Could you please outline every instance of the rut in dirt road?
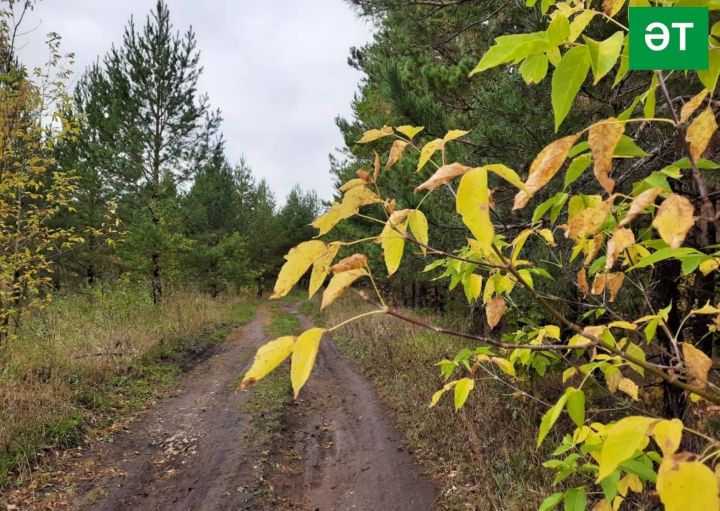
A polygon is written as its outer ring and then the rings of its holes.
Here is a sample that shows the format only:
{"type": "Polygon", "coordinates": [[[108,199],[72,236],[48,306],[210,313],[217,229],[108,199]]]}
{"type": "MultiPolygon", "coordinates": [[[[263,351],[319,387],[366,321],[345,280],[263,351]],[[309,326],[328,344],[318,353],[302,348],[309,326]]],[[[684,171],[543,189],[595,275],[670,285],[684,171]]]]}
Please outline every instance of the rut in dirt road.
{"type": "MultiPolygon", "coordinates": [[[[252,445],[248,439],[249,419],[240,409],[251,393],[234,391],[234,384],[250,363],[257,347],[267,341],[264,330],[270,314],[261,309],[251,323],[232,333],[213,355],[185,375],[180,394],[162,400],[142,414],[110,445],[95,446],[89,457],[108,474],[81,488],[73,507],[82,511],[158,510],[179,511],[202,510],[250,510],[267,509],[249,489],[254,487],[253,463],[257,460],[259,446],[252,445]]],[[[432,511],[436,490],[430,480],[422,476],[411,455],[403,449],[400,437],[378,402],[372,385],[325,339],[320,350],[316,367],[298,403],[287,411],[288,435],[302,467],[272,483],[280,486],[288,508],[327,511],[363,510],[432,511]]],[[[312,326],[307,318],[302,318],[303,330],[312,326]]]]}
{"type": "MultiPolygon", "coordinates": [[[[294,449],[300,453],[302,461],[302,486],[297,480],[289,482],[287,496],[292,507],[319,511],[341,510],[431,511],[437,492],[432,482],[422,474],[413,457],[403,447],[401,437],[379,403],[373,385],[340,353],[332,342],[325,338],[321,345],[312,375],[301,392],[300,403],[288,416],[289,430],[294,433],[294,449]]],[[[313,324],[303,316],[301,320],[303,330],[311,328],[313,324]]]]}

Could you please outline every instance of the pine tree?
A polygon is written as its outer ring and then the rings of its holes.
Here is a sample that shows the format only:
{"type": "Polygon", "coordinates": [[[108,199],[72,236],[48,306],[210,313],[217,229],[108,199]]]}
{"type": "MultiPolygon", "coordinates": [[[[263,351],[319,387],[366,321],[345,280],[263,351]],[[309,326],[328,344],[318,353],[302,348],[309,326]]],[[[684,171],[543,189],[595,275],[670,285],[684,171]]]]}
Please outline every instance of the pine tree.
{"type": "Polygon", "coordinates": [[[194,33],[191,28],[183,34],[174,31],[166,2],[159,0],[142,29],[138,31],[132,18],[126,27],[120,47],[113,47],[103,61],[101,70],[90,69],[82,85],[87,91],[87,96],[78,98],[82,111],[87,111],[95,102],[103,107],[98,116],[88,116],[90,152],[103,167],[100,171],[119,196],[124,197],[124,216],[135,234],[129,237],[128,249],[135,250],[148,259],[153,301],[158,302],[162,295],[161,273],[163,256],[174,239],[172,226],[162,216],[168,205],[163,203],[176,200],[177,190],[210,155],[220,123],[220,114],[210,110],[207,97],[199,94],[197,84],[201,71],[194,33]]]}

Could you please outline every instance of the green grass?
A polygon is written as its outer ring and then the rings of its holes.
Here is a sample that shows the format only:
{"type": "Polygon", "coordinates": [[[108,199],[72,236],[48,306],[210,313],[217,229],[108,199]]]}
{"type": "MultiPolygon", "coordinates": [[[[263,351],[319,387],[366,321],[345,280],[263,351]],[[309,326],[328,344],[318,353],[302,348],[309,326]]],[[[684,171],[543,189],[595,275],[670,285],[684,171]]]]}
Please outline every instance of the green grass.
{"type": "MultiPolygon", "coordinates": [[[[251,393],[247,401],[243,404],[242,409],[250,418],[250,429],[247,434],[248,441],[257,451],[257,455],[253,462],[253,470],[255,486],[250,490],[267,509],[272,509],[274,505],[278,504],[274,488],[267,478],[268,473],[273,467],[273,448],[282,440],[283,418],[287,407],[292,401],[292,389],[290,381],[289,365],[285,363],[251,387],[251,393]]],[[[298,335],[300,327],[300,321],[296,314],[288,312],[286,308],[290,300],[270,304],[271,320],[265,328],[267,339],[290,335],[298,335]]]]}
{"type": "Polygon", "coordinates": [[[257,304],[255,300],[225,297],[216,299],[194,292],[177,292],[169,295],[161,306],[151,305],[144,288],[98,286],[76,293],[59,296],[48,308],[28,319],[15,340],[0,356],[0,489],[23,482],[42,451],[79,445],[89,428],[101,429],[123,418],[174,386],[183,368],[189,367],[214,344],[225,339],[231,329],[247,322],[253,317],[257,304]]]}

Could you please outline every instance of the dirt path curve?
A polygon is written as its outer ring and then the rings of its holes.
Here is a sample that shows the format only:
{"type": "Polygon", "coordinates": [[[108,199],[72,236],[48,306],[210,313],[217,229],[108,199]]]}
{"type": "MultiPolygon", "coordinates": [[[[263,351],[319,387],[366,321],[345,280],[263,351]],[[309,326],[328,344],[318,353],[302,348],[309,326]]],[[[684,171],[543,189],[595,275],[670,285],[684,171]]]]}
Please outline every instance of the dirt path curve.
{"type": "MultiPolygon", "coordinates": [[[[404,448],[399,434],[378,401],[374,387],[336,347],[332,342],[326,339],[322,342],[313,374],[302,391],[299,404],[288,417],[289,430],[294,432],[295,451],[299,453],[302,461],[302,491],[298,492],[298,480],[289,480],[287,496],[292,506],[302,509],[325,511],[374,510],[401,511],[429,511],[433,509],[436,496],[435,486],[428,478],[422,475],[413,457],[404,448]]],[[[313,327],[309,319],[301,316],[303,330],[313,327]]]]}
{"type": "MultiPolygon", "coordinates": [[[[256,348],[267,341],[263,329],[271,315],[262,308],[248,325],[233,332],[214,354],[187,374],[177,395],[161,400],[138,417],[113,443],[93,447],[89,455],[104,474],[79,490],[72,508],[87,511],[153,510],[174,511],[256,510],[264,508],[247,489],[252,487],[253,465],[258,452],[247,437],[249,419],[240,409],[250,394],[234,392],[234,383],[249,365],[256,348]]],[[[331,342],[324,341],[318,357],[318,364],[297,406],[290,407],[287,416],[289,435],[303,467],[292,475],[283,475],[282,485],[291,508],[324,511],[362,510],[367,511],[432,511],[436,490],[430,480],[422,476],[411,455],[404,451],[398,434],[377,401],[372,385],[339,353],[331,342]]],[[[310,328],[310,320],[302,317],[303,328],[310,328]]]]}

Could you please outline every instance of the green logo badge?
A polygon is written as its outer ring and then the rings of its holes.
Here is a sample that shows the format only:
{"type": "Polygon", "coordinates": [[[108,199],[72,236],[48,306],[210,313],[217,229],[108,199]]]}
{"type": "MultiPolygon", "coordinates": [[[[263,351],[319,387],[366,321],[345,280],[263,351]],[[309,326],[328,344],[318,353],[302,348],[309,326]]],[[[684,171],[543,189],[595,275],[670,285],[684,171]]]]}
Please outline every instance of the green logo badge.
{"type": "Polygon", "coordinates": [[[629,12],[629,57],[631,70],[704,70],[708,69],[709,53],[709,9],[704,7],[630,7],[629,12]]]}

